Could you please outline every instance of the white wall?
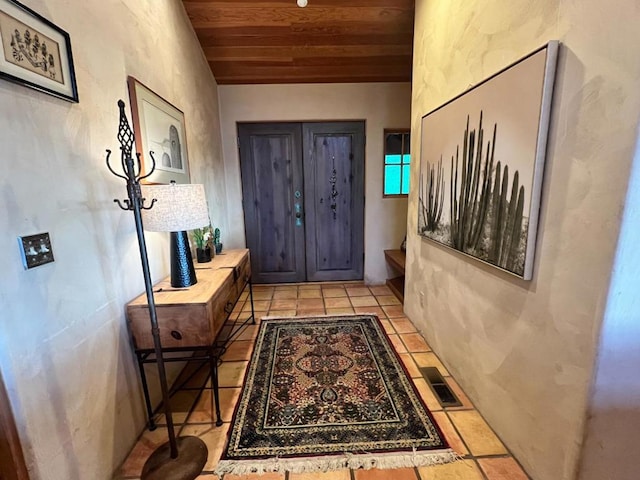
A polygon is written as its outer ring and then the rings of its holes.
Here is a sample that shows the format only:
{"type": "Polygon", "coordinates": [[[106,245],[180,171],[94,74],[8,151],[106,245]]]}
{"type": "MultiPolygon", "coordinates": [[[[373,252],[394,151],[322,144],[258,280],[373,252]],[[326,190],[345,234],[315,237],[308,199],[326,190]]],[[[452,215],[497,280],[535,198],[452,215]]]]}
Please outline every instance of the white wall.
{"type": "Polygon", "coordinates": [[[627,195],[621,230],[599,347],[597,372],[592,392],[580,472],[580,480],[599,480],[609,478],[620,480],[635,480],[638,476],[638,460],[640,456],[640,376],[637,369],[640,364],[640,299],[638,295],[638,280],[640,276],[640,170],[640,143],[638,143],[627,195]]]}
{"type": "MultiPolygon", "coordinates": [[[[533,281],[524,282],[417,237],[417,193],[414,189],[409,197],[406,313],[419,325],[427,339],[493,427],[535,480],[567,480],[575,478],[581,446],[600,327],[602,322],[635,141],[640,107],[640,50],[635,19],[640,12],[635,0],[622,0],[610,5],[594,0],[578,2],[567,0],[511,1],[417,0],[412,110],[412,152],[420,151],[420,116],[554,38],[562,42],[552,114],[533,281]]],[[[625,359],[615,356],[607,370],[618,368],[625,359]]],[[[412,167],[412,184],[417,185],[418,164],[412,167]]]]}
{"type": "MultiPolygon", "coordinates": [[[[124,318],[124,304],[144,290],[132,213],[119,210],[112,200],[126,198],[125,185],[107,171],[104,162],[107,147],[117,155],[118,99],[125,99],[128,110],[127,75],[132,75],[185,112],[192,182],[205,182],[213,215],[223,215],[224,180],[219,131],[216,85],[179,0],[101,1],[26,0],[25,4],[70,33],[81,103],[75,105],[6,81],[0,80],[0,138],[2,165],[0,176],[0,337],[0,364],[9,392],[32,480],[109,480],[145,425],[142,396],[124,318]],[[56,262],[27,271],[23,270],[15,237],[46,231],[50,233],[56,262]]],[[[165,233],[148,235],[153,278],[158,279],[168,274],[167,239],[165,233]]]]}
{"type": "Polygon", "coordinates": [[[364,277],[366,283],[375,284],[383,283],[387,277],[383,249],[398,248],[405,234],[407,198],[382,198],[383,129],[388,128],[409,128],[411,86],[407,83],[373,83],[368,84],[259,85],[221,85],[218,90],[219,94],[227,189],[227,206],[230,218],[228,232],[223,232],[223,242],[233,248],[245,247],[245,237],[240,166],[236,140],[237,136],[236,122],[253,121],[257,122],[280,121],[366,120],[365,183],[365,260],[364,277]]]}

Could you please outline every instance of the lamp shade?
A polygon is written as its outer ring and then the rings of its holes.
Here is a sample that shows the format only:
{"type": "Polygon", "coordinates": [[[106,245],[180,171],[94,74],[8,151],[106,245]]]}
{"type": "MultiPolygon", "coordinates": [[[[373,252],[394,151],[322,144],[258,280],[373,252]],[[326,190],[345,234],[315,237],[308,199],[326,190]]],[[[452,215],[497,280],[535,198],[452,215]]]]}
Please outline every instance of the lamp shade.
{"type": "Polygon", "coordinates": [[[201,228],[210,224],[207,204],[203,184],[173,184],[167,185],[144,185],[142,189],[143,195],[149,203],[153,198],[157,200],[150,210],[143,210],[143,223],[146,230],[160,232],[176,232],[201,228]]]}
{"type": "Polygon", "coordinates": [[[147,201],[156,200],[151,209],[143,211],[143,223],[146,230],[161,232],[171,232],[170,252],[171,260],[171,287],[181,288],[191,286],[197,282],[186,230],[191,230],[209,225],[209,215],[203,185],[199,184],[177,184],[173,183],[169,185],[151,185],[143,187],[143,194],[147,201]]]}

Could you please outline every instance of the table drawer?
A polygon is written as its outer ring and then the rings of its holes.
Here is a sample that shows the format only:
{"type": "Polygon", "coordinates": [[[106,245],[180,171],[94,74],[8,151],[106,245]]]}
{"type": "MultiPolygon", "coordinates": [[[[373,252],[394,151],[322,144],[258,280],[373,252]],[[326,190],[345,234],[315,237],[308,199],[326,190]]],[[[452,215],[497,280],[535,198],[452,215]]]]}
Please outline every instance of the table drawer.
{"type": "MultiPolygon", "coordinates": [[[[157,306],[159,328],[162,348],[170,348],[194,346],[205,346],[211,344],[214,338],[214,332],[212,323],[211,304],[193,305],[157,306]]],[[[148,307],[129,309],[128,318],[130,330],[136,349],[153,349],[154,346],[148,307]]]]}
{"type": "Polygon", "coordinates": [[[215,338],[224,324],[227,318],[233,309],[237,298],[236,295],[236,283],[233,275],[229,275],[223,286],[219,290],[213,299],[212,304],[213,334],[212,343],[215,338]]]}
{"type": "Polygon", "coordinates": [[[251,277],[251,266],[249,254],[247,254],[241,261],[238,266],[234,268],[235,287],[236,289],[234,303],[238,298],[246,286],[251,277]]]}
{"type": "MultiPolygon", "coordinates": [[[[200,303],[178,304],[162,304],[160,300],[156,305],[157,316],[161,342],[163,348],[202,347],[210,346],[214,341],[216,336],[234,305],[236,290],[236,284],[233,274],[229,273],[218,275],[220,279],[214,294],[206,302],[200,303]]],[[[154,349],[148,306],[128,307],[128,317],[129,325],[136,349],[154,349]]],[[[164,295],[171,295],[169,291],[164,295]]]]}

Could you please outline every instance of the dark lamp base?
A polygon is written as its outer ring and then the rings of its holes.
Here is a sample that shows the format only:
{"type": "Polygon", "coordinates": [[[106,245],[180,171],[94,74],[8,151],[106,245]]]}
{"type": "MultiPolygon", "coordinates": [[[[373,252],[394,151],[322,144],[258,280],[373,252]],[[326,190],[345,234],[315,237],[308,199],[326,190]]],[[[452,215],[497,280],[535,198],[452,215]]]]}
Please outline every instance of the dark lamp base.
{"type": "Polygon", "coordinates": [[[171,286],[175,288],[181,288],[188,287],[197,283],[195,271],[188,238],[186,230],[181,232],[171,232],[170,241],[171,282],[171,286]]]}
{"type": "Polygon", "coordinates": [[[170,455],[170,444],[167,442],[156,449],[148,459],[143,468],[141,476],[141,480],[194,480],[200,475],[206,463],[208,454],[207,448],[205,444],[200,438],[192,436],[176,437],[178,452],[177,458],[172,459],[170,455]]]}

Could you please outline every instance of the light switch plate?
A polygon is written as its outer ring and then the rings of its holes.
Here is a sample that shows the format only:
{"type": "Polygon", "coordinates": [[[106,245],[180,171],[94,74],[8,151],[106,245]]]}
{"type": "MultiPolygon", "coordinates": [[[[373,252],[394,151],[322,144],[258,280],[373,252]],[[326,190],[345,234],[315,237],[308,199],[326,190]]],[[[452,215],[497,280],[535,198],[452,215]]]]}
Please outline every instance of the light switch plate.
{"type": "Polygon", "coordinates": [[[18,242],[20,246],[24,268],[28,269],[48,263],[53,262],[54,259],[49,234],[47,233],[40,233],[40,234],[18,237],[18,242]]]}

